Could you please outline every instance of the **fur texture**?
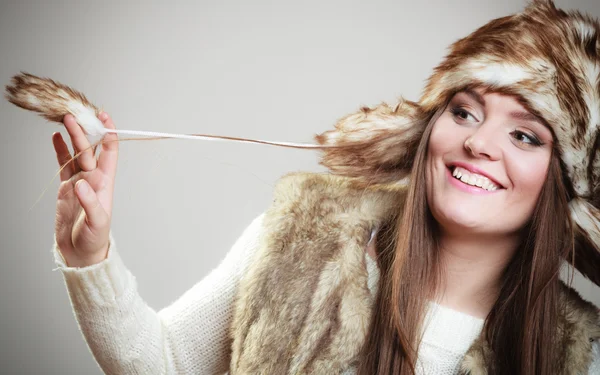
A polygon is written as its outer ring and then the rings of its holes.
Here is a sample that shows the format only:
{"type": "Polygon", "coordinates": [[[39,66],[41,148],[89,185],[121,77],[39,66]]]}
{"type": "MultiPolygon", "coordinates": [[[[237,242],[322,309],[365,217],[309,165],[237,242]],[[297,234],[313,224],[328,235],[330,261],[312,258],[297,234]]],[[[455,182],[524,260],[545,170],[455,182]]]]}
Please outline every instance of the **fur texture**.
{"type": "MultiPolygon", "coordinates": [[[[355,362],[368,332],[373,300],[367,286],[367,274],[364,256],[371,229],[391,219],[391,215],[401,210],[405,194],[404,189],[398,185],[366,186],[360,180],[328,175],[297,174],[284,177],[276,186],[274,203],[266,213],[260,247],[240,285],[231,332],[233,340],[230,374],[338,374],[355,362]]],[[[577,293],[565,286],[561,299],[563,307],[557,332],[563,339],[565,349],[559,374],[584,374],[591,360],[591,340],[600,338],[600,322],[598,313],[593,305],[581,299],[577,293]]],[[[479,338],[468,351],[463,363],[463,372],[470,374],[487,374],[483,353],[491,353],[483,338],[479,338]]]]}
{"type": "Polygon", "coordinates": [[[266,214],[264,221],[266,232],[261,238],[260,250],[241,284],[232,326],[233,341],[231,374],[334,374],[351,363],[363,345],[370,322],[372,298],[368,289],[364,250],[372,229],[393,212],[398,212],[401,190],[392,190],[383,194],[370,188],[362,188],[349,179],[336,179],[325,176],[305,177],[300,175],[281,179],[275,193],[275,202],[266,214]]]}
{"type": "Polygon", "coordinates": [[[41,78],[34,75],[23,72],[13,77],[10,85],[6,86],[6,97],[8,101],[22,108],[37,112],[43,117],[50,121],[57,122],[62,122],[65,115],[72,114],[87,134],[97,136],[105,134],[105,129],[102,123],[98,118],[100,110],[96,107],[81,93],[65,85],[48,78],[41,78]]]}
{"type": "Polygon", "coordinates": [[[578,240],[588,245],[578,249],[574,263],[585,276],[600,286],[600,152],[597,152],[600,145],[600,25],[597,20],[577,12],[566,12],[555,7],[551,0],[534,2],[521,13],[494,20],[451,45],[449,54],[435,69],[427,84],[419,103],[401,100],[394,107],[383,104],[371,109],[362,109],[357,113],[341,119],[334,129],[317,136],[316,140],[322,144],[344,146],[340,149],[324,149],[321,163],[337,174],[360,178],[370,182],[381,183],[402,179],[409,175],[419,139],[428,121],[457,91],[481,85],[492,91],[516,96],[526,108],[543,119],[553,132],[573,197],[571,204],[571,217],[577,225],[577,235],[585,237],[578,240]]]}
{"type": "Polygon", "coordinates": [[[411,170],[414,157],[428,119],[417,103],[405,100],[401,100],[393,106],[383,103],[375,108],[362,107],[359,112],[347,116],[339,120],[334,129],[316,136],[317,143],[324,145],[335,145],[340,147],[327,150],[323,155],[321,163],[326,166],[334,173],[347,176],[360,178],[369,183],[396,182],[407,177],[411,170]]]}

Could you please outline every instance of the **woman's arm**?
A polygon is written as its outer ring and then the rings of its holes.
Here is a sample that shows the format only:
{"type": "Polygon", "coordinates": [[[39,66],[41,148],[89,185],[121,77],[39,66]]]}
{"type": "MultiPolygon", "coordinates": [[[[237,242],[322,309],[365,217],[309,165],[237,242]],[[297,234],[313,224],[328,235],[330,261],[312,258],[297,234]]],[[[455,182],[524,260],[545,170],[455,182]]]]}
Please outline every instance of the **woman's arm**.
{"type": "Polygon", "coordinates": [[[82,268],[67,267],[56,245],[53,249],[57,265],[63,274],[76,319],[87,343],[97,362],[106,374],[213,374],[226,372],[229,366],[230,350],[229,325],[232,318],[234,297],[241,277],[256,249],[263,218],[262,214],[249,225],[218,267],[169,306],[157,312],[147,305],[138,293],[136,279],[124,265],[111,234],[108,257],[95,265],[82,268]]]}

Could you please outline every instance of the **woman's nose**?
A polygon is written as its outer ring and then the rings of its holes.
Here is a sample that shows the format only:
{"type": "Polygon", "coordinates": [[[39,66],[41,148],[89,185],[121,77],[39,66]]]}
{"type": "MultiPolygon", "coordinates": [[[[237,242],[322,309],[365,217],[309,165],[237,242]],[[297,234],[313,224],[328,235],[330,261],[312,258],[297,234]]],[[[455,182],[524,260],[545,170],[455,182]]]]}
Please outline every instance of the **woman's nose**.
{"type": "Polygon", "coordinates": [[[482,124],[465,140],[464,145],[465,149],[473,156],[479,158],[485,158],[491,160],[499,160],[501,153],[499,145],[500,140],[499,137],[500,135],[493,131],[493,126],[488,126],[491,124],[482,124]]]}

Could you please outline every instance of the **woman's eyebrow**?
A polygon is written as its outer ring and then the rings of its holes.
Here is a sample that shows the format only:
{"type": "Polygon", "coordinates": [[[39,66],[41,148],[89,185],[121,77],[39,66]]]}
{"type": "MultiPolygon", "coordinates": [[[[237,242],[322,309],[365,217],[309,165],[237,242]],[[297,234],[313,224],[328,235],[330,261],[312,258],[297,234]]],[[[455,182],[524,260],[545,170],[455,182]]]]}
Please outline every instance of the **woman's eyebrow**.
{"type": "Polygon", "coordinates": [[[477,101],[480,105],[485,106],[485,100],[483,96],[477,92],[471,89],[466,89],[462,91],[461,92],[466,94],[472,98],[473,100],[477,101]]]}
{"type": "Polygon", "coordinates": [[[536,122],[544,126],[545,127],[547,127],[546,123],[540,117],[533,114],[529,112],[521,111],[514,111],[509,114],[512,118],[519,120],[536,122]]]}

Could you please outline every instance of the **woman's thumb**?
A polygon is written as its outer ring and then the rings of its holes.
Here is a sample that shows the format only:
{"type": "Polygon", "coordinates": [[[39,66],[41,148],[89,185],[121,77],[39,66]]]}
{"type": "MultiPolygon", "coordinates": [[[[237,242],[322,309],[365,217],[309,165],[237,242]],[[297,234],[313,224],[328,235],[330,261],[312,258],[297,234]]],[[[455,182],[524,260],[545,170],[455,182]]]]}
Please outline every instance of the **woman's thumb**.
{"type": "Polygon", "coordinates": [[[95,192],[87,182],[82,179],[77,182],[75,186],[76,194],[80,203],[84,210],[86,215],[86,221],[90,229],[99,229],[106,223],[107,215],[104,209],[100,203],[95,192]]]}

